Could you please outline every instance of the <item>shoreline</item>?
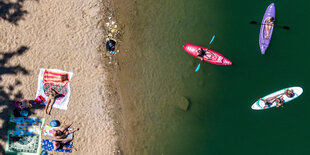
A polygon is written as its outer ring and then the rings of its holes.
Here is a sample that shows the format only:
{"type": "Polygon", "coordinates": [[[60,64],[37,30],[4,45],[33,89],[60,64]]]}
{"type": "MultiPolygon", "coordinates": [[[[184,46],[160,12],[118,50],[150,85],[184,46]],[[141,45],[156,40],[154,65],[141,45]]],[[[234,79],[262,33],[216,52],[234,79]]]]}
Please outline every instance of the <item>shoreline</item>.
{"type": "Polygon", "coordinates": [[[122,135],[121,110],[118,84],[115,70],[118,66],[117,62],[105,49],[105,40],[109,34],[104,24],[113,12],[109,6],[113,3],[109,1],[64,1],[58,0],[56,1],[26,1],[22,3],[22,10],[26,11],[22,18],[17,21],[17,25],[7,20],[0,19],[1,30],[6,33],[1,35],[0,45],[2,46],[0,50],[5,55],[13,53],[11,57],[4,57],[5,60],[1,67],[17,66],[17,70],[12,70],[13,74],[8,72],[2,73],[0,82],[3,93],[0,97],[3,102],[0,106],[0,136],[0,152],[4,152],[6,138],[8,117],[13,112],[12,102],[17,99],[34,99],[37,86],[37,79],[39,68],[55,68],[67,71],[72,71],[74,75],[71,81],[71,94],[68,106],[68,110],[61,110],[53,108],[51,115],[44,114],[43,106],[31,109],[32,114],[31,117],[43,117],[46,119],[45,124],[54,119],[60,120],[63,125],[73,121],[73,129],[78,127],[81,129],[75,133],[74,146],[77,151],[73,151],[74,154],[112,154],[122,154],[122,149],[120,143],[122,135]],[[18,53],[22,47],[24,50],[22,54],[18,53]]]}
{"type": "Polygon", "coordinates": [[[129,29],[135,24],[132,22],[130,22],[134,16],[131,16],[136,12],[132,9],[135,8],[135,2],[118,0],[112,0],[113,6],[115,10],[115,17],[118,22],[120,34],[117,38],[120,41],[117,48],[121,52],[115,55],[117,61],[115,67],[116,69],[115,76],[114,76],[117,82],[118,95],[119,99],[119,104],[117,105],[121,112],[121,114],[117,119],[121,124],[118,128],[120,135],[118,143],[122,151],[126,154],[132,154],[135,149],[130,147],[137,146],[133,140],[136,135],[134,131],[135,125],[133,125],[131,120],[136,118],[135,114],[130,113],[132,106],[128,106],[135,103],[134,102],[129,95],[136,90],[128,90],[131,88],[127,87],[129,83],[133,84],[132,81],[124,81],[124,79],[130,79],[135,77],[131,75],[135,73],[135,71],[127,67],[127,63],[135,63],[134,60],[128,60],[130,56],[132,50],[130,45],[131,41],[131,35],[134,33],[129,29]]]}

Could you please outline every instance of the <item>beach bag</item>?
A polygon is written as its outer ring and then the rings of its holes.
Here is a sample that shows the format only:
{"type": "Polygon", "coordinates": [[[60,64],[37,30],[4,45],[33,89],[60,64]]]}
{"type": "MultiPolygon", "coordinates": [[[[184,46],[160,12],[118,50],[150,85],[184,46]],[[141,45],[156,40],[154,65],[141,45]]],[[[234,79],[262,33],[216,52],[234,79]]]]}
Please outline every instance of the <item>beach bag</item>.
{"type": "Polygon", "coordinates": [[[44,96],[43,98],[40,94],[40,96],[38,96],[35,100],[37,104],[41,104],[41,103],[45,102],[44,96]]]}

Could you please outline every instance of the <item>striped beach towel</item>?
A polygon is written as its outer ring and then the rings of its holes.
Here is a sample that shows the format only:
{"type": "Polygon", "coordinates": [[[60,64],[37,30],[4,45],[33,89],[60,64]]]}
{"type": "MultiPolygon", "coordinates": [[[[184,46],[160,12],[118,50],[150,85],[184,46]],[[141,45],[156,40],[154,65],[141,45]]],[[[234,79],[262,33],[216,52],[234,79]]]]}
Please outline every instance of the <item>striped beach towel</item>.
{"type": "Polygon", "coordinates": [[[58,85],[64,86],[65,85],[69,82],[69,75],[66,73],[53,71],[49,70],[45,70],[43,76],[43,82],[46,83],[52,83],[58,85]]]}

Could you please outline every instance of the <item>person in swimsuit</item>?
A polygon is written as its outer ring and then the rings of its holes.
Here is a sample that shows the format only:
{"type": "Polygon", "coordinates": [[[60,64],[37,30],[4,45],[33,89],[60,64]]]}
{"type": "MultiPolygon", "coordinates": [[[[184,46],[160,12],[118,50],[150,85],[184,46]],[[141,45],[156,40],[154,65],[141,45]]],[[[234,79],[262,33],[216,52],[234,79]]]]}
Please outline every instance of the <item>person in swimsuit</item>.
{"type": "Polygon", "coordinates": [[[270,31],[271,29],[274,25],[274,18],[272,17],[270,17],[266,19],[265,22],[266,33],[266,37],[264,38],[269,39],[270,35],[270,31]]]}
{"type": "Polygon", "coordinates": [[[284,100],[282,96],[278,98],[276,98],[275,102],[276,100],[276,107],[278,107],[283,106],[284,100]]]}
{"type": "Polygon", "coordinates": [[[266,99],[262,99],[261,97],[261,99],[265,104],[266,105],[262,108],[264,109],[272,105],[274,101],[275,103],[276,101],[276,107],[283,106],[284,101],[282,97],[283,96],[277,97],[280,95],[276,95],[278,96],[268,98],[266,99]]]}
{"type": "Polygon", "coordinates": [[[209,60],[213,60],[213,59],[210,55],[214,56],[216,60],[216,57],[217,59],[216,55],[208,51],[208,49],[205,50],[201,48],[200,47],[197,51],[197,55],[202,61],[204,58],[209,60]]]}
{"type": "Polygon", "coordinates": [[[262,100],[265,104],[266,105],[262,108],[264,109],[272,105],[272,103],[276,100],[272,98],[262,99],[263,98],[259,99],[262,100]]]}
{"type": "Polygon", "coordinates": [[[64,146],[71,141],[72,141],[72,139],[68,139],[68,140],[61,141],[57,141],[53,140],[52,143],[53,143],[53,147],[52,151],[59,150],[57,149],[62,149],[69,150],[73,148],[69,147],[64,146]]]}
{"type": "Polygon", "coordinates": [[[23,101],[18,100],[16,101],[15,101],[14,105],[15,109],[22,110],[27,108],[31,108],[32,106],[33,100],[21,100],[23,101]]]}
{"type": "Polygon", "coordinates": [[[286,96],[290,98],[294,96],[294,91],[291,89],[286,89],[286,91],[284,93],[286,96]]]}
{"type": "Polygon", "coordinates": [[[49,116],[52,109],[53,104],[55,103],[55,99],[59,94],[52,88],[51,88],[49,97],[47,98],[47,102],[45,108],[46,115],[47,113],[49,116]]]}
{"type": "Polygon", "coordinates": [[[54,136],[55,138],[60,139],[66,138],[66,135],[67,137],[70,133],[74,133],[74,132],[79,130],[79,128],[71,130],[68,130],[68,128],[72,125],[72,121],[69,125],[64,126],[60,128],[54,128],[51,132],[54,136]]]}
{"type": "Polygon", "coordinates": [[[290,98],[294,96],[294,91],[291,89],[286,89],[285,92],[280,94],[273,97],[270,97],[266,99],[262,99],[260,100],[264,101],[265,104],[264,109],[267,107],[268,107],[274,102],[276,102],[276,107],[284,106],[283,105],[284,102],[283,95],[285,95],[290,98]]]}

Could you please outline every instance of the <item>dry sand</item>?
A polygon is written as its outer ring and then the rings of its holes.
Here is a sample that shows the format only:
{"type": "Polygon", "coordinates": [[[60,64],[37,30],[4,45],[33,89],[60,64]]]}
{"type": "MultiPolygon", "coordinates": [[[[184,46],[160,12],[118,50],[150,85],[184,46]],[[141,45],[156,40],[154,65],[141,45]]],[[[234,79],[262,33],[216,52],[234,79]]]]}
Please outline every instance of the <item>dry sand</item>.
{"type": "MultiPolygon", "coordinates": [[[[0,152],[4,151],[6,138],[8,115],[12,113],[12,102],[17,98],[34,99],[37,89],[37,79],[40,68],[51,68],[74,72],[74,75],[71,82],[71,92],[70,101],[68,105],[68,110],[53,109],[50,116],[45,114],[42,107],[34,108],[32,116],[40,117],[44,117],[48,123],[51,119],[56,119],[66,123],[73,122],[73,128],[79,127],[81,129],[75,133],[74,146],[76,150],[72,154],[90,155],[113,154],[118,154],[119,147],[118,142],[119,134],[117,130],[118,123],[115,119],[115,112],[121,111],[117,103],[119,99],[113,78],[111,64],[105,63],[109,61],[109,56],[102,51],[103,43],[106,38],[102,19],[107,19],[102,8],[108,7],[101,0],[15,0],[10,1],[6,0],[5,4],[13,3],[13,6],[8,5],[7,15],[0,18],[0,97],[0,152]]],[[[5,8],[0,6],[0,12],[5,8]]]]}

